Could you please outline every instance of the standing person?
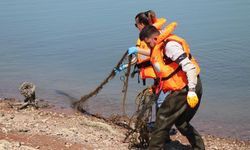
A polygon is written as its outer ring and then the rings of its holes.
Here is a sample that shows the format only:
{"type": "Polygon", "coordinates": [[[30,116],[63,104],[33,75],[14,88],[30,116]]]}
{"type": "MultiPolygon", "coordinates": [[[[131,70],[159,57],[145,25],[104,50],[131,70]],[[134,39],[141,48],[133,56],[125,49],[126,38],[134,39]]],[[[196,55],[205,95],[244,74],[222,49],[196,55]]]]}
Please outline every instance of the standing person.
{"type": "MultiPolygon", "coordinates": [[[[142,79],[144,86],[146,83],[146,79],[151,79],[155,80],[156,76],[153,68],[150,61],[150,56],[149,56],[151,52],[150,48],[148,47],[146,43],[138,38],[137,40],[136,47],[130,47],[128,51],[129,55],[132,53],[137,53],[137,57],[133,57],[132,64],[136,64],[137,69],[138,67],[140,79],[142,79]]],[[[138,30],[139,32],[145,27],[149,25],[153,25],[155,27],[161,32],[163,25],[165,25],[167,21],[165,18],[157,18],[156,14],[153,10],[149,10],[147,11],[138,13],[135,17],[135,26],[138,30]]],[[[164,92],[160,91],[156,103],[156,107],[154,106],[153,110],[155,110],[153,114],[154,115],[155,115],[155,111],[157,111],[163,102],[165,98],[169,93],[170,92],[164,92]]],[[[120,68],[115,68],[116,72],[120,72],[128,67],[128,64],[124,64],[119,67],[120,68]]],[[[149,128],[153,128],[154,126],[154,121],[152,118],[156,118],[152,115],[151,121],[153,122],[149,122],[149,128]]],[[[171,135],[176,134],[176,131],[173,127],[170,131],[171,135]]]]}
{"type": "MultiPolygon", "coordinates": [[[[138,38],[137,42],[136,43],[136,47],[132,47],[129,52],[137,51],[141,51],[137,54],[137,57],[134,57],[132,61],[132,64],[136,64],[136,66],[139,70],[139,74],[141,79],[143,80],[143,84],[145,85],[145,80],[150,78],[152,79],[156,78],[156,76],[150,63],[150,57],[147,56],[150,54],[150,50],[145,43],[138,38]]],[[[166,19],[162,18],[157,19],[155,12],[151,10],[148,11],[139,13],[135,16],[135,26],[139,31],[140,32],[144,27],[149,25],[153,25],[159,30],[161,30],[162,26],[166,23],[166,19]]],[[[117,73],[127,68],[128,64],[124,64],[119,67],[120,68],[115,68],[117,73]]]]}
{"type": "MultiPolygon", "coordinates": [[[[134,51],[132,50],[137,50],[138,47],[140,52],[141,53],[137,53],[137,63],[136,65],[139,70],[140,77],[143,81],[143,85],[147,84],[146,83],[146,79],[150,78],[155,80],[156,76],[150,62],[150,57],[148,57],[148,54],[151,54],[150,49],[149,49],[144,41],[142,41],[138,38],[136,45],[136,47],[132,48],[131,48],[129,52],[134,51]]],[[[166,19],[163,18],[157,19],[155,12],[151,10],[145,12],[137,14],[135,18],[135,25],[138,29],[140,32],[145,26],[152,25],[154,26],[160,31],[162,27],[166,22],[166,19]]]]}
{"type": "MultiPolygon", "coordinates": [[[[149,145],[150,150],[159,150],[164,148],[165,143],[170,141],[169,131],[174,124],[182,135],[186,136],[188,140],[192,146],[194,150],[204,150],[205,148],[203,141],[200,135],[193,127],[190,123],[190,121],[195,114],[200,104],[202,93],[202,86],[201,81],[199,76],[200,70],[199,66],[196,60],[191,56],[189,46],[185,40],[171,33],[175,28],[177,24],[176,23],[172,23],[165,28],[163,33],[161,33],[153,26],[148,26],[144,27],[140,33],[140,39],[146,43],[151,50],[150,59],[155,73],[158,79],[159,79],[158,90],[171,91],[171,93],[166,96],[165,100],[158,110],[157,115],[155,129],[152,134],[151,139],[149,145]]],[[[137,51],[129,53],[132,54],[137,51]]]]}
{"type": "MultiPolygon", "coordinates": [[[[150,56],[149,58],[150,53],[151,53],[149,48],[148,48],[146,43],[138,38],[136,45],[136,47],[132,47],[129,49],[129,53],[133,53],[138,52],[137,55],[137,57],[134,57],[132,61],[132,64],[136,64],[137,69],[138,68],[140,79],[142,79],[144,86],[146,83],[146,79],[155,79],[156,77],[154,70],[150,62],[150,56]]],[[[163,25],[167,22],[165,18],[158,18],[157,19],[156,14],[153,10],[149,10],[147,11],[138,13],[135,17],[135,27],[140,31],[146,26],[151,25],[155,26],[159,31],[161,30],[163,25]]],[[[157,108],[161,105],[163,101],[166,94],[163,93],[162,92],[157,101],[157,108]]],[[[128,64],[124,64],[119,67],[120,68],[115,68],[115,69],[117,73],[127,68],[128,66],[128,64]]]]}
{"type": "MultiPolygon", "coordinates": [[[[143,85],[146,85],[146,79],[156,79],[156,74],[155,76],[154,70],[151,64],[149,54],[151,53],[150,49],[145,42],[140,40],[140,38],[138,38],[136,45],[137,46],[133,48],[132,49],[131,47],[129,52],[134,51],[136,51],[136,47],[139,48],[140,49],[140,53],[137,53],[137,62],[136,66],[139,70],[139,75],[143,82],[143,85]]],[[[163,25],[167,22],[165,18],[158,18],[157,19],[156,14],[153,10],[149,10],[147,11],[142,13],[138,13],[135,18],[135,25],[138,29],[140,32],[145,26],[152,25],[154,26],[161,32],[163,25]]],[[[165,97],[168,93],[166,93],[160,92],[159,96],[156,102],[156,112],[160,106],[163,102],[165,97]]],[[[171,132],[172,133],[174,134],[175,132],[174,128],[171,132]]],[[[153,124],[152,128],[154,126],[153,124]]]]}

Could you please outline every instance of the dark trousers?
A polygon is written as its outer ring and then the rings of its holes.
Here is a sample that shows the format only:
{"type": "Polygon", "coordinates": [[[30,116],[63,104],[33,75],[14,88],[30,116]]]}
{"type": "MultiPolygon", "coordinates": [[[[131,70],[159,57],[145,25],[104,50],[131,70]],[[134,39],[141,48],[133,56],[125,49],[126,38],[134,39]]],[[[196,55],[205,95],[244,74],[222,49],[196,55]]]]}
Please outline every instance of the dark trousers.
{"type": "Polygon", "coordinates": [[[200,78],[198,76],[198,79],[196,87],[196,93],[199,99],[199,104],[193,109],[188,106],[187,102],[187,98],[188,88],[185,87],[185,88],[179,91],[175,91],[168,95],[163,103],[159,109],[157,113],[155,130],[152,134],[149,146],[149,150],[159,150],[163,149],[166,142],[170,141],[169,131],[173,125],[175,125],[182,135],[186,136],[191,145],[194,150],[204,150],[205,148],[204,142],[198,132],[194,129],[190,123],[191,118],[192,119],[196,112],[200,104],[201,99],[202,95],[202,86],[200,78]]]}

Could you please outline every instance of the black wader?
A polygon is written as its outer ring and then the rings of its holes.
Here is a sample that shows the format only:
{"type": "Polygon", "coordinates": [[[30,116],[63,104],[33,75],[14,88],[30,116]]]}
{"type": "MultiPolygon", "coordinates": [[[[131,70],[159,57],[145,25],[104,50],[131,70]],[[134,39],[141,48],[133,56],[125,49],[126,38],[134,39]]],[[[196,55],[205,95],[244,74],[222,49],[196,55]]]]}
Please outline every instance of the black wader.
{"type": "Polygon", "coordinates": [[[196,112],[200,104],[201,99],[202,95],[202,86],[200,78],[198,76],[196,88],[196,93],[199,99],[199,102],[197,106],[193,109],[188,106],[187,102],[187,98],[188,88],[186,87],[183,89],[179,91],[175,91],[173,92],[165,98],[165,100],[159,109],[157,113],[155,130],[152,134],[149,146],[149,150],[159,150],[163,149],[165,144],[170,141],[169,131],[173,125],[175,125],[182,135],[186,136],[188,140],[192,146],[194,150],[204,150],[205,148],[204,142],[199,134],[192,126],[189,122],[192,119],[196,112]]]}

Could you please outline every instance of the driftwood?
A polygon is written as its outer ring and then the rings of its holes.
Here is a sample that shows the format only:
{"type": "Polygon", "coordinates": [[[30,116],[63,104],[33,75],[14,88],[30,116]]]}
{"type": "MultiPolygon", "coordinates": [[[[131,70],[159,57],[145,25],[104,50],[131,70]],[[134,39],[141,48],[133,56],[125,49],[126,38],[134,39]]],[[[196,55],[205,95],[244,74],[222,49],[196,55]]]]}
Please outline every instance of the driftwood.
{"type": "Polygon", "coordinates": [[[36,103],[32,103],[26,102],[25,103],[21,105],[18,109],[19,110],[21,110],[27,108],[28,106],[32,106],[37,109],[39,108],[37,104],[36,103]]]}
{"type": "Polygon", "coordinates": [[[35,106],[33,107],[37,108],[36,99],[35,90],[36,86],[33,83],[29,82],[23,82],[19,88],[19,90],[22,96],[23,95],[25,97],[24,102],[18,109],[20,110],[21,109],[27,108],[29,106],[35,106]]]}

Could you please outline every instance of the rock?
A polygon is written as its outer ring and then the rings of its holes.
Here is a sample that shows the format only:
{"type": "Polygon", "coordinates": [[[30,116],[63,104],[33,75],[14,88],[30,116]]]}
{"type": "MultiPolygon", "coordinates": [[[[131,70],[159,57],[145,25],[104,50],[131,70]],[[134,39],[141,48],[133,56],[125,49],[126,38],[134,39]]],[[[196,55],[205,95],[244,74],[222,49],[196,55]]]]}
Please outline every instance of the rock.
{"type": "Polygon", "coordinates": [[[21,145],[20,150],[39,150],[37,149],[32,147],[26,146],[22,146],[21,145]]]}
{"type": "Polygon", "coordinates": [[[19,129],[18,132],[29,132],[31,130],[27,129],[19,129]]]}
{"type": "Polygon", "coordinates": [[[14,145],[16,147],[20,147],[21,145],[21,143],[19,142],[15,142],[14,145]]]}
{"type": "Polygon", "coordinates": [[[42,120],[40,120],[44,123],[45,123],[51,118],[49,117],[47,118],[46,118],[42,120]]]}
{"type": "Polygon", "coordinates": [[[1,129],[3,133],[7,134],[8,133],[8,129],[4,127],[1,128],[1,129]]]}
{"type": "Polygon", "coordinates": [[[214,150],[218,150],[218,147],[216,146],[212,146],[211,149],[214,150]]]}
{"type": "Polygon", "coordinates": [[[66,116],[63,114],[59,114],[59,117],[63,117],[62,118],[66,116]]]}
{"type": "Polygon", "coordinates": [[[73,145],[67,142],[65,143],[65,147],[69,148],[73,145]]]}

